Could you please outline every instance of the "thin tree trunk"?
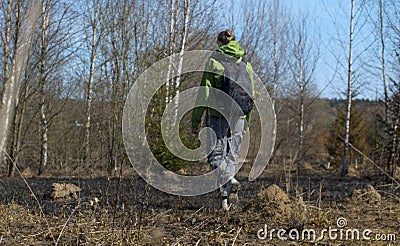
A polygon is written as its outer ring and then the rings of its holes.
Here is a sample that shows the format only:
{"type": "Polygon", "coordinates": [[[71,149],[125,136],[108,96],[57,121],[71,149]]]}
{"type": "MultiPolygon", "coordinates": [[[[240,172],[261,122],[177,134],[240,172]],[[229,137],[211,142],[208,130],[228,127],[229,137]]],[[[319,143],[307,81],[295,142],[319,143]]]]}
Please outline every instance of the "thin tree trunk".
{"type": "Polygon", "coordinates": [[[5,150],[5,145],[7,136],[9,121],[9,117],[7,113],[10,109],[6,109],[11,105],[7,105],[10,99],[9,90],[11,89],[11,94],[13,89],[13,88],[10,88],[10,69],[9,63],[10,55],[10,48],[11,40],[10,42],[11,30],[12,6],[11,0],[7,2],[7,11],[5,19],[5,35],[3,51],[4,52],[3,69],[3,77],[4,83],[3,81],[4,86],[2,92],[2,99],[0,107],[0,111],[1,115],[5,117],[3,127],[0,126],[0,164],[4,162],[5,164],[5,156],[2,151],[5,150]]]}
{"type": "MultiPolygon", "coordinates": [[[[390,128],[391,128],[389,120],[389,100],[387,88],[386,77],[386,69],[385,50],[385,46],[383,26],[383,0],[380,0],[379,3],[379,33],[381,45],[381,66],[382,78],[384,93],[385,116],[385,120],[386,128],[389,132],[390,128]]],[[[393,147],[389,150],[389,155],[387,161],[387,170],[391,170],[394,171],[395,163],[395,148],[397,140],[396,138],[397,124],[398,126],[397,120],[394,124],[394,134],[392,140],[391,138],[391,143],[393,147]]]]}
{"type": "Polygon", "coordinates": [[[349,146],[350,124],[351,111],[352,101],[352,66],[353,60],[352,56],[353,52],[353,44],[354,22],[354,0],[352,0],[351,3],[350,29],[349,38],[349,46],[348,69],[348,75],[347,80],[348,84],[347,95],[347,99],[346,120],[345,124],[344,145],[344,150],[342,164],[342,176],[343,176],[347,175],[348,171],[348,152],[349,146]]]}
{"type": "Polygon", "coordinates": [[[13,140],[12,151],[10,151],[11,155],[11,160],[9,163],[9,171],[8,175],[9,177],[13,177],[15,173],[15,164],[18,164],[19,160],[19,153],[21,150],[21,143],[22,125],[24,121],[24,119],[26,108],[26,102],[27,98],[25,93],[25,97],[22,102],[21,107],[20,105],[21,110],[16,116],[14,125],[15,125],[13,136],[13,140]]]}
{"type": "Polygon", "coordinates": [[[176,8],[175,4],[176,6],[175,0],[171,0],[170,3],[170,23],[169,38],[168,42],[169,42],[168,54],[169,58],[169,64],[167,74],[166,90],[166,94],[165,103],[166,105],[170,103],[172,98],[173,98],[173,85],[171,82],[172,67],[172,63],[173,63],[171,55],[175,52],[175,33],[176,15],[177,17],[176,8]]]}
{"type": "Polygon", "coordinates": [[[48,161],[48,123],[45,108],[44,96],[42,96],[42,99],[40,113],[40,140],[41,144],[40,159],[39,173],[37,174],[41,175],[43,173],[44,169],[47,165],[48,161]]]}
{"type": "MultiPolygon", "coordinates": [[[[34,29],[40,14],[39,5],[37,1],[31,1],[25,17],[20,19],[24,21],[22,21],[20,30],[16,30],[16,38],[15,55],[12,61],[11,72],[7,63],[10,56],[11,17],[11,15],[7,17],[5,46],[4,50],[5,52],[4,56],[5,56],[4,64],[7,65],[3,68],[4,76],[4,85],[2,95],[2,100],[0,106],[0,114],[3,120],[0,125],[0,161],[3,161],[3,153],[7,139],[8,133],[11,127],[15,108],[16,98],[19,92],[19,86],[18,84],[26,62],[26,57],[32,41],[31,35],[33,35],[34,29]]],[[[11,0],[8,4],[7,12],[11,14],[11,0]]]]}
{"type": "Polygon", "coordinates": [[[396,160],[396,153],[398,141],[397,134],[399,123],[399,119],[400,115],[399,114],[396,118],[396,119],[394,122],[392,133],[391,145],[390,154],[388,161],[388,170],[392,173],[390,174],[394,175],[397,161],[396,160]]]}
{"type": "Polygon", "coordinates": [[[277,50],[277,44],[276,35],[273,40],[273,59],[274,69],[273,82],[272,86],[273,86],[271,98],[272,102],[272,106],[273,105],[275,109],[276,107],[277,90],[278,86],[279,70],[279,67],[277,55],[278,51],[277,50]]]}
{"type": "MultiPolygon", "coordinates": [[[[113,97],[112,108],[112,116],[110,124],[110,146],[109,148],[110,158],[109,175],[112,175],[113,170],[115,173],[117,170],[117,142],[118,144],[117,137],[118,112],[119,106],[118,107],[119,89],[119,85],[120,77],[119,72],[115,72],[113,80],[114,85],[113,86],[114,93],[113,97]]],[[[116,70],[118,70],[120,66],[116,65],[116,70]]],[[[118,61],[115,62],[118,63],[118,61]]]]}
{"type": "MultiPolygon", "coordinates": [[[[299,140],[297,154],[297,174],[301,173],[300,172],[302,160],[303,156],[302,155],[303,144],[304,138],[304,88],[301,81],[300,90],[300,96],[299,115],[299,126],[298,131],[299,129],[299,140]]],[[[300,78],[302,81],[302,72],[300,72],[300,78]]]]}
{"type": "Polygon", "coordinates": [[[282,43],[280,43],[280,37],[282,29],[283,23],[281,23],[279,17],[281,10],[280,6],[279,1],[274,1],[272,6],[272,10],[269,11],[270,17],[270,21],[269,25],[271,30],[271,36],[273,44],[272,56],[273,64],[273,72],[272,91],[271,96],[272,104],[276,109],[276,102],[278,95],[278,89],[280,77],[280,72],[281,68],[280,59],[282,59],[278,56],[283,54],[279,54],[282,50],[282,43]]]}
{"type": "Polygon", "coordinates": [[[96,6],[95,13],[91,24],[92,30],[91,48],[90,65],[89,77],[88,82],[87,89],[86,113],[85,134],[85,144],[84,142],[85,148],[83,162],[87,162],[90,158],[90,140],[91,118],[92,99],[93,87],[94,73],[96,56],[97,42],[97,18],[98,10],[96,6]]]}
{"type": "Polygon", "coordinates": [[[13,178],[15,173],[16,165],[18,162],[17,158],[18,156],[18,149],[17,145],[19,140],[18,138],[20,129],[19,118],[23,116],[16,112],[14,115],[12,130],[11,141],[9,151],[10,160],[8,160],[8,177],[13,178]]]}
{"type": "MultiPolygon", "coordinates": [[[[10,147],[10,160],[8,161],[9,165],[8,174],[9,177],[14,177],[17,163],[18,165],[18,156],[20,151],[21,145],[21,140],[22,124],[23,124],[26,107],[26,101],[28,97],[29,88],[26,82],[24,88],[23,94],[20,99],[18,94],[16,97],[15,107],[17,111],[14,115],[12,131],[13,132],[10,147]],[[20,112],[18,112],[18,108],[20,108],[20,112]]],[[[21,23],[20,19],[22,6],[22,1],[19,1],[17,6],[16,15],[16,23],[17,31],[19,32],[21,23]]],[[[25,81],[27,81],[27,74],[25,71],[25,81]]]]}
{"type": "Polygon", "coordinates": [[[379,4],[380,4],[379,18],[380,22],[380,27],[379,32],[381,44],[381,64],[382,68],[381,68],[384,93],[385,113],[385,121],[387,125],[389,122],[388,116],[389,118],[389,101],[387,88],[386,77],[386,70],[385,51],[385,43],[384,39],[383,22],[383,0],[380,0],[379,4]]]}
{"type": "Polygon", "coordinates": [[[83,159],[83,163],[87,162],[90,158],[90,139],[91,119],[92,98],[93,77],[94,69],[93,64],[94,60],[92,60],[90,66],[90,72],[89,79],[87,87],[88,87],[87,95],[86,108],[86,113],[85,134],[85,141],[84,146],[85,144],[85,150],[83,159]]]}
{"type": "Polygon", "coordinates": [[[189,20],[190,8],[190,0],[184,0],[184,7],[183,5],[184,11],[184,24],[181,36],[182,36],[181,43],[180,51],[180,55],[178,67],[178,75],[175,81],[174,86],[174,92],[175,96],[174,105],[174,113],[173,124],[174,126],[177,122],[178,114],[179,95],[180,91],[179,89],[181,81],[181,76],[183,61],[183,57],[185,49],[187,36],[189,20]]]}
{"type": "Polygon", "coordinates": [[[46,11],[46,4],[44,0],[41,2],[42,12],[41,35],[41,46],[40,69],[40,157],[39,170],[38,174],[41,175],[47,165],[48,161],[48,129],[49,127],[46,112],[45,86],[47,82],[47,66],[46,62],[47,56],[47,32],[49,24],[49,20],[50,12],[51,0],[47,5],[49,9],[46,11]]]}
{"type": "MultiPolygon", "coordinates": [[[[15,107],[20,109],[14,115],[12,135],[12,141],[11,139],[12,144],[10,146],[10,160],[8,161],[9,165],[8,174],[9,177],[14,177],[15,173],[16,166],[18,163],[18,159],[19,153],[21,149],[21,141],[22,125],[24,121],[25,112],[26,108],[26,103],[28,96],[28,92],[29,88],[27,84],[25,84],[24,89],[23,95],[21,95],[19,102],[16,102],[17,106],[15,107]]],[[[27,78],[25,78],[25,81],[27,81],[27,78]]]]}

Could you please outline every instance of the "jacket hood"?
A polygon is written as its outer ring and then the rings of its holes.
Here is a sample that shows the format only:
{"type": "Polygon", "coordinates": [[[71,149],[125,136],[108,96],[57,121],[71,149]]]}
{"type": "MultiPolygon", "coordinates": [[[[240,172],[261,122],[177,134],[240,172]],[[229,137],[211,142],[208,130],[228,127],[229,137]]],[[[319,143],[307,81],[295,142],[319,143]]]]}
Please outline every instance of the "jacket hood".
{"type": "Polygon", "coordinates": [[[226,45],[221,46],[215,51],[232,56],[238,59],[239,59],[243,56],[245,52],[244,51],[240,46],[238,42],[239,41],[233,40],[235,41],[231,41],[226,45]]]}

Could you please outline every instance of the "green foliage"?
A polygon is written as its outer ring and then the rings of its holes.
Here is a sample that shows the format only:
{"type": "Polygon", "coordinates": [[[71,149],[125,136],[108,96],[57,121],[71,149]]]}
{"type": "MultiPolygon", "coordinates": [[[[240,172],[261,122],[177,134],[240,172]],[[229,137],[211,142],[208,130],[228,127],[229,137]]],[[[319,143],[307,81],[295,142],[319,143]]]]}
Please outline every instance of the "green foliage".
{"type": "MultiPolygon", "coordinates": [[[[327,138],[325,144],[325,146],[331,158],[332,164],[340,165],[342,161],[344,149],[344,139],[343,139],[345,131],[346,115],[346,108],[344,105],[338,112],[334,123],[330,126],[327,138]]],[[[356,148],[364,153],[364,154],[369,155],[372,149],[371,143],[368,138],[369,134],[369,129],[365,121],[365,113],[362,113],[359,107],[355,104],[353,104],[351,113],[350,122],[350,128],[349,143],[356,148]]],[[[359,158],[362,156],[356,152],[353,148],[349,147],[349,151],[348,160],[350,164],[355,158],[359,158]]]]}
{"type": "MultiPolygon", "coordinates": [[[[158,93],[153,97],[147,112],[146,119],[146,134],[149,146],[153,154],[161,165],[162,165],[169,170],[174,172],[187,166],[190,163],[175,156],[174,154],[170,152],[164,141],[161,129],[161,123],[166,104],[165,105],[166,91],[165,86],[163,86],[158,93]]],[[[190,115],[186,115],[180,123],[180,138],[184,145],[189,148],[194,148],[198,146],[198,141],[193,141],[193,138],[190,133],[190,115]]]]}

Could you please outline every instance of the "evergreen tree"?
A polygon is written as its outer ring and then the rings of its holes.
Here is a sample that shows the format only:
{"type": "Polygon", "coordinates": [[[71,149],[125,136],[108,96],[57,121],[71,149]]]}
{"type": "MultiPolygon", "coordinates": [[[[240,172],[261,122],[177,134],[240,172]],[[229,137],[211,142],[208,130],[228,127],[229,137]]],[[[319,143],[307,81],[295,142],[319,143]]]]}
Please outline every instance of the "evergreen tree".
{"type": "MultiPolygon", "coordinates": [[[[346,117],[346,108],[342,107],[338,112],[334,122],[331,126],[327,137],[325,145],[331,158],[332,164],[336,165],[340,165],[342,161],[344,144],[343,146],[343,134],[345,125],[346,117]]],[[[357,105],[353,105],[351,114],[350,125],[350,130],[351,134],[349,137],[349,143],[365,154],[369,155],[372,149],[368,140],[369,130],[365,122],[365,115],[360,109],[357,105]]],[[[350,165],[356,158],[362,157],[355,151],[350,147],[347,161],[350,165]]]]}

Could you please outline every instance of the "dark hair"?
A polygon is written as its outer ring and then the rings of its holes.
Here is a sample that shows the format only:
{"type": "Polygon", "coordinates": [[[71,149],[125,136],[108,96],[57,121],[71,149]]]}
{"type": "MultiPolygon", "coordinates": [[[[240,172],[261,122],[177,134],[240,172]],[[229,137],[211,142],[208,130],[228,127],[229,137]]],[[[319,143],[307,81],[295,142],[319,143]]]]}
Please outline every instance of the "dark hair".
{"type": "Polygon", "coordinates": [[[229,43],[230,41],[235,40],[235,37],[233,31],[229,29],[226,30],[221,32],[220,32],[217,38],[217,40],[221,42],[225,45],[229,43]]]}

